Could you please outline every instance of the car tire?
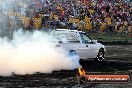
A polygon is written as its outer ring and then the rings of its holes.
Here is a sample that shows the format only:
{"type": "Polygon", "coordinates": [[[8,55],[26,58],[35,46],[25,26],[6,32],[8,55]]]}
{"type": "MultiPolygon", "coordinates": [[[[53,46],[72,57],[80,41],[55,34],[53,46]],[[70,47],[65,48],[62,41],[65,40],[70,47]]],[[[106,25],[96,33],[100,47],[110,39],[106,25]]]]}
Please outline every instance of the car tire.
{"type": "Polygon", "coordinates": [[[69,56],[73,56],[77,55],[75,50],[70,50],[69,52],[69,56]]]}
{"type": "Polygon", "coordinates": [[[96,61],[100,62],[104,60],[104,49],[102,47],[99,51],[97,57],[93,60],[96,61]]]}

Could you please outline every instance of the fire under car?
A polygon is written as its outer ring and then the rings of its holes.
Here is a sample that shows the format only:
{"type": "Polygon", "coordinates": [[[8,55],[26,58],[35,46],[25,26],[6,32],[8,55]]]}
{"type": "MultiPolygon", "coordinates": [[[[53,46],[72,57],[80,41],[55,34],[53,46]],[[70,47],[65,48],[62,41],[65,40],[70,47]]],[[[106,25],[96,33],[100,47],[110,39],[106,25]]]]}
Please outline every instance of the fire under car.
{"type": "Polygon", "coordinates": [[[75,30],[61,29],[58,29],[54,30],[51,34],[54,38],[58,40],[59,42],[57,46],[61,47],[65,50],[69,52],[70,55],[77,55],[81,58],[79,59],[88,60],[90,58],[91,60],[91,58],[95,60],[96,61],[103,61],[104,59],[104,55],[106,51],[105,46],[100,43],[97,42],[97,40],[93,40],[84,32],[75,30]]]}

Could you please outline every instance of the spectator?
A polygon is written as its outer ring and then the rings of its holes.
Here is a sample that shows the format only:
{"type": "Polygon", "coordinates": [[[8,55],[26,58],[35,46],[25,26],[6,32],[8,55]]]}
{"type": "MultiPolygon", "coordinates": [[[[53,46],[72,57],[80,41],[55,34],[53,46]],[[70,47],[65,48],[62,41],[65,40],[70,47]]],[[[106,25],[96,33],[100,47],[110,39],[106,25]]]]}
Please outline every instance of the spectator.
{"type": "Polygon", "coordinates": [[[126,31],[126,33],[131,31],[131,24],[132,16],[131,11],[132,13],[131,3],[124,2],[123,0],[119,0],[121,1],[119,2],[116,0],[110,0],[103,2],[103,0],[101,0],[98,2],[91,0],[56,0],[51,0],[45,3],[43,2],[42,4],[41,2],[39,3],[43,5],[38,6],[41,8],[38,8],[37,3],[31,0],[29,6],[27,6],[26,11],[26,17],[31,18],[30,21],[30,26],[38,28],[42,28],[47,26],[51,28],[51,27],[55,29],[58,27],[66,27],[64,26],[70,27],[75,30],[91,31],[93,30],[97,32],[116,31],[114,32],[126,31]],[[38,13],[42,14],[44,15],[40,17],[38,14],[38,13]],[[37,26],[40,22],[41,23],[41,27],[37,26]],[[33,18],[38,18],[34,20],[33,19],[33,18]],[[121,23],[122,22],[124,23],[121,23]]]}

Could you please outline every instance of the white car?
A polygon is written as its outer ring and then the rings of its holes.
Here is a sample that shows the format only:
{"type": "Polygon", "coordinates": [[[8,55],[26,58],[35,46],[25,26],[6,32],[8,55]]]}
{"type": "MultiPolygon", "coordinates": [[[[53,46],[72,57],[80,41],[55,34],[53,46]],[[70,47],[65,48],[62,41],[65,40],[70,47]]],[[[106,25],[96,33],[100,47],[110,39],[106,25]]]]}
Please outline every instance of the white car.
{"type": "Polygon", "coordinates": [[[105,46],[100,43],[99,44],[96,40],[92,40],[85,32],[78,31],[76,30],[60,29],[56,29],[58,30],[54,30],[52,33],[52,35],[54,38],[59,40],[59,45],[57,46],[61,47],[66,50],[72,55],[74,54],[75,56],[75,54],[79,55],[80,59],[85,59],[92,58],[97,61],[101,61],[104,60],[104,56],[105,50],[106,52],[105,46]]]}

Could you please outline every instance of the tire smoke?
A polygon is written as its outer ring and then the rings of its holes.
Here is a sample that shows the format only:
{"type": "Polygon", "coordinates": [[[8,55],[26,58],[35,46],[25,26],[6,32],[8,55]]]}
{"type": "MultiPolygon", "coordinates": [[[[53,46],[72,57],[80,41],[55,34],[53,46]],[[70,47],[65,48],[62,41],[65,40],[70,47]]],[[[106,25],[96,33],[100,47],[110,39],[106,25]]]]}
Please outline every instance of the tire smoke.
{"type": "Polygon", "coordinates": [[[16,74],[23,74],[21,75],[28,74],[33,74],[36,72],[47,73],[51,73],[52,71],[67,70],[71,70],[79,67],[80,66],[79,61],[79,57],[77,56],[70,58],[72,57],[68,57],[68,52],[65,51],[61,48],[56,48],[55,46],[56,44],[50,36],[44,33],[39,31],[29,32],[24,32],[21,30],[18,31],[14,32],[12,41],[7,39],[9,38],[0,38],[0,75],[3,76],[10,76],[12,73],[13,72],[16,74]]]}

